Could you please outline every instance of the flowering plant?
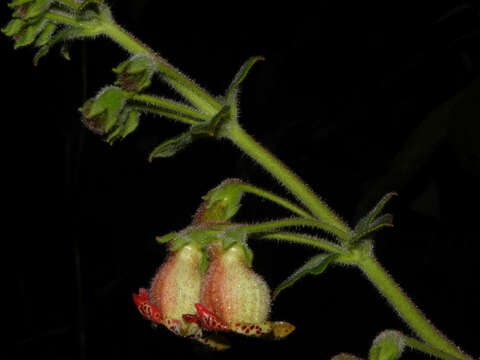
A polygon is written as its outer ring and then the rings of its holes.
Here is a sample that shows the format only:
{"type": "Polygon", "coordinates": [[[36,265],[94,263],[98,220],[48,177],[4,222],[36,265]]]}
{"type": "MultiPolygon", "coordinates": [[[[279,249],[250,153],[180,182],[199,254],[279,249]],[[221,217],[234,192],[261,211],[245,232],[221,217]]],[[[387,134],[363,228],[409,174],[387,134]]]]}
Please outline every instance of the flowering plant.
{"type": "MultiPolygon", "coordinates": [[[[273,298],[305,276],[323,274],[333,263],[358,267],[387,299],[401,317],[413,330],[418,338],[414,338],[395,331],[385,331],[374,340],[368,359],[397,359],[407,346],[444,359],[467,359],[471,358],[440,333],[390,277],[375,258],[373,234],[380,229],[392,226],[392,216],[382,212],[387,203],[397,193],[389,192],[352,227],[326,205],[301,179],[251,137],[239,123],[239,89],[254,65],[264,58],[259,56],[249,58],[239,70],[222,96],[215,97],[199,86],[117,24],[108,5],[102,0],[12,0],[8,5],[13,11],[13,18],[2,31],[15,40],[15,48],[32,46],[38,49],[33,61],[36,65],[56,44],[63,44],[62,54],[68,58],[68,41],[102,35],[113,40],[130,53],[130,57],[114,69],[117,79],[115,83],[104,87],[80,108],[82,124],[110,144],[121,141],[137,130],[145,113],[152,113],[175,120],[188,126],[184,132],[160,143],[151,150],[148,160],[171,157],[200,139],[221,139],[229,141],[261,165],[297,199],[292,201],[238,179],[227,179],[207,194],[191,225],[183,230],[158,237],[159,243],[169,243],[169,256],[157,272],[148,290],[142,288],[132,297],[141,315],[154,323],[164,325],[177,335],[192,338],[220,350],[228,347],[216,332],[234,332],[262,337],[284,338],[295,329],[290,323],[269,321],[271,300],[269,286],[252,269],[253,253],[248,244],[249,239],[273,239],[311,246],[319,251],[273,290],[273,298]],[[232,221],[242,205],[242,198],[245,193],[253,194],[276,203],[290,212],[292,217],[250,224],[238,223],[232,221]],[[150,94],[150,86],[155,79],[161,79],[182,97],[183,102],[150,94]],[[292,232],[284,229],[309,228],[312,232],[292,232]]],[[[349,358],[343,354],[337,358],[349,358]]]]}

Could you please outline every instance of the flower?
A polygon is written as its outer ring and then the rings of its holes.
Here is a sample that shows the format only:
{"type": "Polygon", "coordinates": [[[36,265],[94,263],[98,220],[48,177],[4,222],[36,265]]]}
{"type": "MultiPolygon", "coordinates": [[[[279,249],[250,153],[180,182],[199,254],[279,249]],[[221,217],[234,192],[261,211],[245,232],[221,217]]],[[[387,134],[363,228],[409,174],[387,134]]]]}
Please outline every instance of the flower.
{"type": "Polygon", "coordinates": [[[156,324],[162,324],[177,335],[194,339],[217,350],[222,350],[229,347],[223,340],[213,336],[204,336],[202,330],[198,324],[184,319],[184,314],[196,313],[196,305],[200,300],[202,277],[200,266],[203,254],[199,246],[192,242],[175,251],[171,252],[166,261],[158,270],[151,283],[149,290],[140,287],[139,294],[133,294],[133,299],[140,313],[147,319],[156,324]]]}
{"type": "Polygon", "coordinates": [[[200,264],[202,253],[199,247],[196,244],[192,243],[184,246],[180,249],[171,253],[164,264],[158,270],[152,281],[149,290],[141,289],[138,295],[134,294],[134,300],[137,307],[144,317],[156,323],[162,324],[178,335],[185,336],[193,336],[201,331],[196,325],[183,320],[182,315],[196,311],[195,303],[199,302],[200,296],[202,277],[200,269],[200,264]]]}
{"type": "Polygon", "coordinates": [[[236,241],[225,249],[223,240],[216,239],[203,244],[199,241],[191,241],[170,253],[166,261],[158,270],[151,283],[149,290],[141,288],[138,294],[133,294],[134,301],[141,314],[147,319],[156,324],[162,324],[177,335],[192,338],[218,350],[222,350],[230,347],[216,335],[205,336],[204,331],[230,331],[251,336],[270,336],[277,339],[285,337],[294,330],[294,326],[286,322],[273,322],[268,320],[271,302],[269,288],[265,281],[248,266],[244,246],[236,241]],[[206,260],[202,246],[206,246],[210,261],[204,275],[202,271],[202,266],[206,260]]]}
{"type": "Polygon", "coordinates": [[[276,322],[268,321],[271,302],[269,288],[265,281],[248,266],[243,246],[237,243],[224,250],[221,241],[214,241],[209,246],[210,263],[202,283],[200,302],[195,304],[198,316],[194,315],[184,315],[184,320],[197,324],[204,329],[219,331],[232,331],[251,336],[261,336],[270,335],[276,338],[281,338],[286,336],[294,330],[294,326],[286,322],[276,322]]]}

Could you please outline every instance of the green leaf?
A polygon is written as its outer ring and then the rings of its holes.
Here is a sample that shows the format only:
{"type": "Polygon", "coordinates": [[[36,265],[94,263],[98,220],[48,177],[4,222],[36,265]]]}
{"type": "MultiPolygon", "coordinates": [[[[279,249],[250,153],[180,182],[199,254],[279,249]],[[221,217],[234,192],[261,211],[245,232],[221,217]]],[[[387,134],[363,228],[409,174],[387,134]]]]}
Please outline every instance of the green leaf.
{"type": "Polygon", "coordinates": [[[353,242],[357,241],[363,238],[367,235],[378,230],[383,227],[392,227],[393,225],[393,216],[390,214],[385,214],[381,216],[380,216],[373,221],[368,228],[360,232],[355,233],[355,236],[352,237],[350,241],[353,242]]]}
{"type": "Polygon", "coordinates": [[[175,238],[179,234],[176,232],[172,232],[162,236],[158,236],[155,238],[157,242],[162,243],[166,243],[175,238]]]}
{"type": "Polygon", "coordinates": [[[398,195],[398,194],[394,192],[390,192],[383,196],[382,198],[366,216],[361,219],[360,220],[355,227],[354,231],[357,232],[362,232],[369,228],[370,226],[377,216],[383,209],[389,200],[394,196],[398,195]]]}
{"type": "Polygon", "coordinates": [[[390,227],[393,226],[393,216],[390,214],[385,214],[376,218],[370,225],[369,229],[372,229],[372,231],[376,230],[382,227],[386,226],[390,227]]]}
{"type": "Polygon", "coordinates": [[[30,19],[38,16],[44,13],[49,9],[53,2],[53,0],[35,0],[34,2],[29,5],[25,13],[24,18],[26,19],[30,19]]]}
{"type": "Polygon", "coordinates": [[[74,27],[69,27],[62,30],[52,37],[50,39],[46,44],[41,47],[35,55],[33,61],[35,66],[37,66],[40,59],[47,54],[53,46],[62,41],[64,41],[82,37],[94,35],[90,30],[74,27]]]}
{"type": "Polygon", "coordinates": [[[125,107],[121,112],[119,116],[119,120],[115,126],[115,127],[111,132],[106,139],[107,142],[112,145],[115,141],[119,140],[123,140],[126,136],[133,132],[137,128],[139,124],[140,112],[135,110],[129,109],[125,107]]]}
{"type": "Polygon", "coordinates": [[[248,73],[252,67],[256,62],[260,60],[264,60],[264,57],[260,56],[256,56],[258,57],[253,57],[247,60],[241,67],[235,76],[230,85],[226,93],[225,99],[227,104],[231,104],[235,99],[240,85],[246,77],[248,73]]]}
{"type": "Polygon", "coordinates": [[[46,25],[48,21],[44,19],[40,19],[30,24],[27,24],[24,28],[21,33],[18,34],[18,37],[14,46],[15,49],[22,47],[27,46],[33,43],[37,37],[38,34],[43,30],[46,25]]]}
{"type": "Polygon", "coordinates": [[[300,279],[308,274],[319,275],[323,273],[331,262],[336,260],[340,256],[337,254],[320,254],[313,257],[291,275],[279,285],[276,288],[273,293],[273,299],[275,299],[281,291],[291,286],[300,279]]]}
{"type": "Polygon", "coordinates": [[[119,75],[115,84],[129,91],[138,92],[142,91],[150,85],[152,76],[156,70],[156,62],[152,57],[146,54],[138,54],[121,63],[117,68],[112,70],[119,75]]]}
{"type": "Polygon", "coordinates": [[[98,134],[108,134],[120,120],[120,113],[123,109],[127,99],[127,95],[121,88],[110,86],[101,90],[95,98],[88,100],[80,110],[83,114],[82,121],[89,129],[98,134]]]}
{"type": "Polygon", "coordinates": [[[7,5],[11,8],[12,8],[26,4],[35,1],[33,0],[13,0],[7,5]]]}
{"type": "Polygon", "coordinates": [[[58,26],[54,23],[49,22],[45,27],[39,34],[36,40],[34,45],[38,47],[44,46],[45,45],[50,41],[53,36],[54,33],[58,26]]]}
{"type": "Polygon", "coordinates": [[[165,141],[156,147],[151,153],[148,158],[149,162],[156,158],[165,158],[170,157],[174,155],[185,148],[193,142],[193,137],[190,132],[186,132],[178,136],[165,141]]]}
{"type": "Polygon", "coordinates": [[[368,360],[395,360],[399,359],[405,347],[405,342],[402,337],[398,332],[390,330],[386,330],[381,333],[375,338],[369,352],[368,360]]]}
{"type": "Polygon", "coordinates": [[[26,23],[24,20],[18,18],[14,18],[1,30],[5,35],[10,36],[17,34],[21,31],[26,23]]]}

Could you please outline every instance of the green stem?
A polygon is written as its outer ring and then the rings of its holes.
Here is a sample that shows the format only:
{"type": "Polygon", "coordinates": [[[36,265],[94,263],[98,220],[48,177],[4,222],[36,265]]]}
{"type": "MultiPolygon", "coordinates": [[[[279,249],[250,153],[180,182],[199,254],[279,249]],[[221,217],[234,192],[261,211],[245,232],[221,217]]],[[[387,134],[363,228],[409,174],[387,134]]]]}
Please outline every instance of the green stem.
{"type": "Polygon", "coordinates": [[[210,120],[209,116],[199,112],[195,109],[180,103],[164,98],[143,94],[132,94],[131,100],[139,103],[134,105],[134,107],[141,107],[145,110],[149,111],[170,117],[175,117],[175,119],[191,125],[198,124],[202,122],[210,120]]]}
{"type": "Polygon", "coordinates": [[[45,18],[54,22],[68,25],[78,27],[90,26],[76,20],[74,17],[69,14],[59,11],[52,10],[45,14],[45,18]]]}
{"type": "Polygon", "coordinates": [[[238,185],[245,191],[267,199],[278,204],[283,207],[291,211],[304,218],[310,219],[314,219],[314,217],[306,211],[287,200],[270,192],[257,187],[246,183],[242,183],[238,185]]]}
{"type": "Polygon", "coordinates": [[[400,334],[402,338],[407,346],[415,349],[430,355],[432,355],[445,360],[459,360],[464,359],[457,356],[452,355],[436,348],[426,344],[416,339],[400,334]]]}
{"type": "Polygon", "coordinates": [[[225,135],[241,149],[263,166],[301,201],[317,218],[326,222],[330,223],[346,233],[350,233],[351,229],[322,202],[306,184],[301,181],[296,175],[274,156],[259,144],[249,135],[243,130],[237,122],[232,121],[225,135]]]}
{"type": "Polygon", "coordinates": [[[281,227],[285,227],[300,226],[305,227],[305,226],[317,228],[333,234],[345,240],[349,238],[349,233],[345,233],[331,225],[331,224],[316,220],[307,219],[301,218],[291,218],[289,219],[283,219],[253,224],[240,225],[241,229],[251,233],[268,232],[277,229],[281,227]]]}
{"type": "Polygon", "coordinates": [[[174,67],[147,46],[135,38],[129,33],[117,24],[108,19],[103,19],[102,27],[103,33],[109,37],[130,52],[135,54],[144,53],[149,55],[157,61],[158,70],[163,76],[164,80],[168,83],[178,92],[194,105],[207,114],[212,115],[218,112],[222,107],[220,103],[216,101],[213,97],[174,67]]]}
{"type": "Polygon", "coordinates": [[[380,265],[371,254],[366,256],[360,256],[357,260],[358,265],[378,289],[387,299],[407,324],[416,332],[419,337],[432,346],[440,350],[460,358],[461,359],[470,359],[470,357],[462,352],[437,329],[432,324],[415,305],[380,265]]]}
{"type": "Polygon", "coordinates": [[[330,252],[342,255],[347,255],[347,251],[341,247],[326,240],[322,239],[312,236],[303,234],[299,234],[286,232],[277,232],[279,233],[274,233],[263,235],[257,238],[264,239],[269,239],[284,240],[301,244],[308,245],[330,252]]]}
{"type": "Polygon", "coordinates": [[[194,118],[175,112],[168,109],[156,107],[148,104],[140,103],[132,103],[127,105],[127,107],[133,109],[151,113],[181,122],[185,124],[194,125],[198,124],[201,122],[194,118]]]}
{"type": "MultiPolygon", "coordinates": [[[[81,23],[65,14],[53,11],[46,15],[51,20],[72,26],[89,27],[96,30],[99,25],[102,32],[130,52],[135,54],[142,53],[148,54],[156,60],[159,72],[168,83],[203,113],[212,116],[222,109],[222,104],[181,73],[161,57],[107,17],[103,18],[100,24],[81,23]]],[[[334,226],[344,233],[351,234],[351,229],[335,214],[328,207],[317,195],[289,169],[245,132],[236,121],[231,121],[224,135],[266,169],[300,200],[317,218],[334,226]]],[[[358,265],[385,296],[402,317],[417,333],[425,342],[440,350],[463,359],[471,359],[446,338],[431,324],[387,274],[383,268],[370,256],[364,256],[356,260],[358,265]]],[[[275,233],[262,236],[266,239],[281,239],[306,244],[332,252],[348,256],[353,255],[344,249],[325,240],[303,235],[287,233],[275,233]]],[[[294,207],[289,207],[296,212],[300,214],[294,207]]],[[[64,0],[64,4],[71,2],[64,0]]]]}
{"type": "Polygon", "coordinates": [[[109,16],[101,16],[101,22],[82,22],[71,16],[62,12],[53,10],[46,14],[46,18],[59,23],[63,23],[67,25],[94,29],[99,33],[103,33],[128,51],[134,54],[147,54],[153,58],[156,62],[158,71],[162,74],[163,79],[177,91],[201,111],[208,115],[213,116],[222,108],[222,105],[203,89],[170,64],[163,58],[151,49],[113,21],[109,16]]]}

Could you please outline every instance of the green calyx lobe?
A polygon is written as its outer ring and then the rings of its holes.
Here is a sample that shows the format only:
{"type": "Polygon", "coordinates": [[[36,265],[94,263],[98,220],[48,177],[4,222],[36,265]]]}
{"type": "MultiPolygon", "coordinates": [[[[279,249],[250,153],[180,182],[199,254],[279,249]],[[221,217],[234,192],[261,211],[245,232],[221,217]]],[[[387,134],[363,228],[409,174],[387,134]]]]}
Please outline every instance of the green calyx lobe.
{"type": "Polygon", "coordinates": [[[82,121],[86,127],[90,129],[94,133],[105,136],[108,143],[112,144],[115,140],[124,138],[136,129],[139,123],[140,112],[127,107],[127,100],[130,98],[129,93],[117,87],[111,86],[104,89],[94,98],[88,100],[80,110],[83,114],[82,121]]]}
{"type": "Polygon", "coordinates": [[[89,37],[97,35],[103,31],[101,18],[109,18],[109,9],[100,0],[88,0],[71,7],[63,3],[52,0],[19,0],[10,2],[8,6],[14,9],[11,20],[1,31],[15,40],[14,49],[31,45],[38,48],[33,60],[34,66],[38,64],[39,59],[46,55],[54,45],[60,42],[64,42],[60,52],[66,59],[70,58],[67,50],[68,46],[65,42],[72,39],[89,37]]]}
{"type": "Polygon", "coordinates": [[[118,75],[118,79],[114,84],[128,91],[139,92],[147,88],[151,83],[151,79],[156,69],[156,64],[153,58],[146,54],[138,54],[121,63],[118,67],[112,70],[118,75]]]}
{"type": "Polygon", "coordinates": [[[399,359],[402,354],[405,347],[405,343],[402,337],[398,332],[390,330],[386,330],[379,334],[375,339],[369,351],[368,360],[395,360],[399,359]]]}
{"type": "Polygon", "coordinates": [[[194,218],[194,224],[213,222],[225,222],[230,220],[239,210],[241,206],[240,202],[244,191],[239,185],[244,183],[238,179],[228,179],[213,189],[209,191],[206,195],[202,197],[204,201],[197,212],[194,218]]]}
{"type": "Polygon", "coordinates": [[[240,207],[240,202],[243,191],[236,185],[243,183],[237,179],[230,179],[225,181],[211,191],[203,198],[204,200],[197,211],[190,226],[178,233],[172,233],[156,238],[159,243],[169,243],[170,251],[177,251],[187,244],[195,243],[201,248],[204,253],[204,258],[202,262],[202,269],[206,271],[209,261],[207,249],[212,242],[224,252],[228,251],[231,247],[237,247],[242,248],[246,265],[251,266],[253,258],[253,253],[247,243],[247,237],[248,233],[238,226],[228,221],[236,214],[240,207]]]}

